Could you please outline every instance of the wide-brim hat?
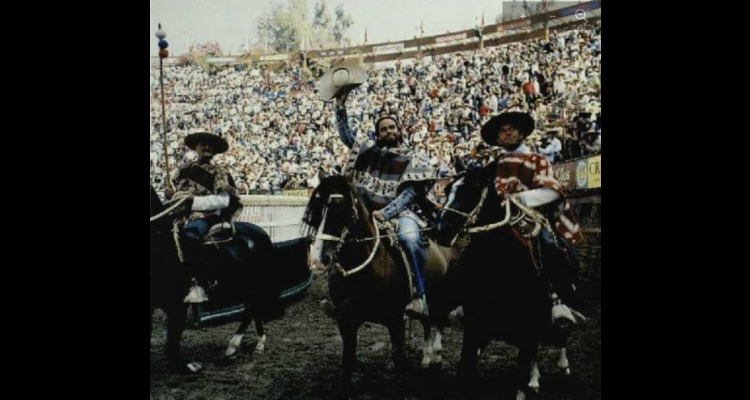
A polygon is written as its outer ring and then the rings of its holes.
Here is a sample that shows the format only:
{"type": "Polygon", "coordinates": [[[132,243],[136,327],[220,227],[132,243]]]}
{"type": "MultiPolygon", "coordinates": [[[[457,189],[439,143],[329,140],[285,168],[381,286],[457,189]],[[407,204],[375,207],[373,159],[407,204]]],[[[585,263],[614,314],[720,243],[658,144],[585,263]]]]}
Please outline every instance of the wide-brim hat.
{"type": "Polygon", "coordinates": [[[332,66],[320,79],[318,83],[318,92],[320,96],[324,101],[328,101],[335,97],[339,92],[345,89],[350,90],[366,82],[368,78],[367,72],[357,64],[344,62],[340,64],[332,66]]]}
{"type": "Polygon", "coordinates": [[[207,132],[197,132],[191,134],[186,137],[184,141],[186,146],[188,146],[191,150],[195,150],[195,148],[198,144],[203,142],[211,145],[213,149],[214,154],[218,154],[223,153],[227,151],[229,147],[227,141],[220,137],[214,134],[207,132]]]}
{"type": "Polygon", "coordinates": [[[523,112],[513,111],[499,114],[493,117],[481,127],[481,138],[487,143],[493,146],[497,146],[497,134],[502,126],[508,124],[518,129],[524,139],[530,135],[535,130],[535,123],[533,119],[529,114],[523,112]]]}

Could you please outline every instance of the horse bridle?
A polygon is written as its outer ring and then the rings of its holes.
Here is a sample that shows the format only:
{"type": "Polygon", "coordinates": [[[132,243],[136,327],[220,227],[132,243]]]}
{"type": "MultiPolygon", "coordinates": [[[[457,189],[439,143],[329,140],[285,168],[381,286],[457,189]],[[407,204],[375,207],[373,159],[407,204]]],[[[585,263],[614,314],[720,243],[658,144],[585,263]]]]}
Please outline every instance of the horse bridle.
{"type": "Polygon", "coordinates": [[[459,215],[466,218],[466,223],[465,221],[464,226],[474,223],[485,200],[486,196],[488,192],[488,188],[486,186],[483,191],[479,201],[472,211],[468,213],[463,212],[446,206],[442,207],[443,210],[449,211],[459,215]]]}
{"type": "MultiPolygon", "coordinates": [[[[330,241],[338,242],[334,252],[334,257],[331,262],[342,276],[347,277],[364,269],[372,260],[376,253],[380,243],[380,231],[378,227],[376,218],[373,215],[373,223],[376,233],[375,244],[371,253],[365,261],[356,267],[348,270],[345,270],[336,260],[341,248],[346,241],[346,238],[349,232],[349,225],[347,224],[342,230],[341,237],[338,237],[323,233],[317,233],[315,237],[316,240],[330,241]]],[[[352,221],[358,219],[358,212],[356,208],[357,201],[356,197],[353,197],[352,205],[352,209],[354,217],[352,221]]],[[[344,196],[340,194],[331,194],[329,196],[328,203],[330,204],[333,199],[343,199],[344,196]]],[[[325,223],[329,206],[326,205],[321,225],[322,227],[325,223]]]]}
{"type": "Polygon", "coordinates": [[[536,225],[530,235],[534,237],[540,233],[542,226],[554,234],[546,218],[540,213],[521,204],[519,200],[514,197],[510,196],[504,200],[501,204],[506,210],[504,220],[483,226],[467,227],[475,222],[488,194],[489,188],[485,186],[479,201],[472,211],[467,213],[448,207],[443,207],[443,210],[449,211],[460,215],[466,219],[464,226],[461,230],[471,234],[472,233],[485,232],[496,229],[506,225],[514,226],[527,217],[536,225]],[[511,220],[511,203],[515,205],[520,211],[519,215],[511,220]]]}

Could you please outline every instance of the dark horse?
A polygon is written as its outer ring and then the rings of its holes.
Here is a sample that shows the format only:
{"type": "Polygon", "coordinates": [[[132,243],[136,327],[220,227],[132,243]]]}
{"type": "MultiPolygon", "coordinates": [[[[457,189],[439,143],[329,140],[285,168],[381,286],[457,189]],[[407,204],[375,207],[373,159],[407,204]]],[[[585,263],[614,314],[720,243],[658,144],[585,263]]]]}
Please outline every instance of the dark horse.
{"type": "MultiPolygon", "coordinates": [[[[262,351],[266,339],[263,323],[280,316],[282,309],[279,295],[281,290],[278,279],[271,269],[270,259],[273,247],[270,237],[258,235],[253,251],[248,248],[248,244],[235,237],[231,241],[240,241],[246,252],[240,252],[241,262],[227,252],[228,242],[217,244],[187,243],[181,239],[180,246],[176,244],[173,231],[175,219],[187,211],[178,200],[164,206],[151,186],[150,211],[151,215],[150,232],[150,302],[151,320],[156,307],[161,309],[167,314],[167,333],[166,354],[169,362],[182,372],[196,372],[203,367],[197,363],[186,363],[180,355],[180,342],[186,323],[188,305],[184,302],[193,278],[197,276],[213,283],[215,290],[209,292],[244,306],[242,320],[226,351],[226,356],[233,356],[239,348],[244,333],[254,319],[258,339],[257,350],[262,351]]],[[[201,282],[206,287],[207,283],[201,282]]]]}
{"type": "Polygon", "coordinates": [[[570,327],[563,329],[552,324],[551,312],[552,306],[546,281],[543,277],[543,268],[538,270],[532,258],[538,250],[536,243],[530,248],[522,243],[523,236],[517,236],[513,229],[529,222],[532,212],[525,213],[511,201],[502,203],[494,187],[496,163],[492,163],[483,168],[474,168],[458,175],[446,189],[447,200],[439,215],[434,236],[442,245],[452,244],[464,229],[469,229],[470,243],[463,251],[455,270],[449,272],[445,283],[454,286],[455,303],[463,303],[464,317],[464,336],[458,375],[466,383],[475,378],[479,352],[493,340],[501,340],[518,347],[520,370],[530,372],[531,378],[523,372],[517,387],[517,398],[524,398],[529,387],[538,391],[539,370],[536,366],[536,354],[540,344],[550,344],[564,349],[558,366],[569,373],[567,358],[564,347],[570,327]]]}
{"type": "MultiPolygon", "coordinates": [[[[397,240],[395,236],[385,237],[373,223],[371,215],[349,182],[343,176],[335,175],[326,178],[319,184],[312,195],[303,219],[322,254],[314,254],[312,258],[323,257],[330,261],[329,292],[336,309],[335,313],[339,330],[343,340],[341,391],[344,396],[349,393],[353,370],[356,359],[357,333],[361,325],[368,321],[384,325],[389,331],[392,347],[392,357],[401,383],[406,369],[404,309],[411,299],[410,283],[406,261],[395,248],[386,243],[397,240]]],[[[439,296],[439,285],[450,260],[457,256],[453,250],[432,243],[427,246],[426,293],[428,304],[439,296]]],[[[422,366],[428,366],[432,363],[440,363],[440,332],[431,334],[429,320],[423,319],[425,345],[422,366]]]]}

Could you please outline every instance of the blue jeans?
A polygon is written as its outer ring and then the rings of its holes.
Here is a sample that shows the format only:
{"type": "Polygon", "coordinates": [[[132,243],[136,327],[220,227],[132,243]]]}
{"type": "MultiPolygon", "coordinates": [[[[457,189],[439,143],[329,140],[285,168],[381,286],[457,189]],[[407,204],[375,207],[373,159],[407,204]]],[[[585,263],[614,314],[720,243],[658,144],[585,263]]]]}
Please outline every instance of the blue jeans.
{"type": "Polygon", "coordinates": [[[397,219],[399,224],[398,237],[399,243],[403,248],[414,273],[417,293],[418,296],[423,296],[425,292],[425,287],[424,283],[426,263],[426,252],[419,225],[413,219],[406,217],[402,217],[397,219]]]}
{"type": "Polygon", "coordinates": [[[185,239],[196,240],[202,239],[208,232],[212,224],[206,219],[198,219],[194,220],[191,220],[186,223],[182,229],[180,233],[181,238],[185,239]]]}

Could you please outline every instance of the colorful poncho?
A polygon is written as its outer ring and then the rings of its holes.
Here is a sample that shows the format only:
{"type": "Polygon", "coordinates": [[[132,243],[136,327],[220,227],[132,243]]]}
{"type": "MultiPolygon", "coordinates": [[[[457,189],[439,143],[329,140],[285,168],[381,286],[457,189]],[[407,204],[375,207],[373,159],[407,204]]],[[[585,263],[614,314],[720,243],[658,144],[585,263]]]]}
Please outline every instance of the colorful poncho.
{"type": "MultiPolygon", "coordinates": [[[[203,196],[216,195],[222,192],[227,192],[230,196],[230,206],[222,211],[220,214],[228,220],[233,218],[241,208],[237,189],[231,176],[225,168],[216,164],[212,163],[202,165],[197,162],[191,162],[180,169],[177,176],[175,187],[178,192],[182,191],[191,193],[194,196],[203,196]]],[[[205,218],[217,212],[210,211],[193,211],[189,217],[189,220],[205,218]]]]}
{"type": "Polygon", "coordinates": [[[559,193],[562,199],[554,215],[553,226],[557,233],[565,238],[570,244],[577,245],[582,241],[583,237],[576,217],[569,203],[565,200],[563,186],[555,179],[552,167],[544,155],[530,153],[507,153],[497,156],[498,160],[495,183],[495,187],[500,197],[533,189],[544,187],[554,190],[559,193]]]}
{"type": "MultiPolygon", "coordinates": [[[[342,172],[343,175],[351,180],[368,210],[372,211],[383,209],[397,197],[407,184],[413,184],[424,185],[425,193],[435,184],[435,175],[426,160],[418,156],[411,150],[407,148],[395,148],[383,149],[376,146],[374,141],[363,138],[357,140],[352,147],[347,164],[342,172]]],[[[399,214],[399,216],[408,216],[423,224],[423,220],[415,215],[416,208],[408,208],[399,214]]]]}

